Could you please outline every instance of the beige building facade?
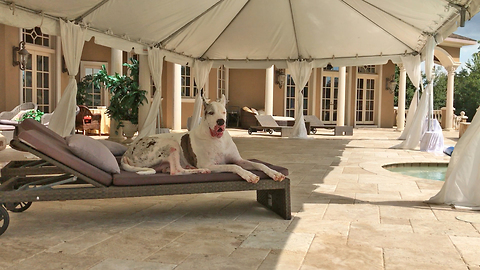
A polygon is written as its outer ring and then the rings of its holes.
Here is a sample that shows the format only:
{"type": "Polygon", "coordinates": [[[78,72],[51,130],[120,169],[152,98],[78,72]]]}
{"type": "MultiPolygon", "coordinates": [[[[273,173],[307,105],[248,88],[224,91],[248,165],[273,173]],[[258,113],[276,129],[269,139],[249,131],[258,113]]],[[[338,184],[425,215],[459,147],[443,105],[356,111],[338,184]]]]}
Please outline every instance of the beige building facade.
{"type": "MultiPolygon", "coordinates": [[[[338,125],[339,106],[345,108],[340,115],[344,115],[343,124],[350,126],[373,126],[385,128],[393,127],[395,123],[394,106],[394,93],[387,89],[387,81],[395,73],[395,64],[390,61],[384,65],[353,67],[345,67],[344,72],[338,67],[315,68],[304,90],[304,114],[315,115],[326,124],[338,125]],[[345,84],[344,106],[339,103],[339,85],[343,75],[345,84]]],[[[53,36],[43,35],[39,29],[21,29],[0,24],[0,53],[4,61],[0,61],[0,111],[11,110],[20,103],[30,101],[35,102],[43,112],[53,112],[68,82],[68,75],[65,71],[61,49],[60,39],[53,36]],[[20,41],[25,41],[30,59],[24,72],[12,64],[13,58],[12,48],[19,45],[20,41]]],[[[211,71],[205,87],[205,96],[210,99],[216,99],[225,94],[228,100],[228,110],[242,113],[243,106],[260,110],[270,107],[274,116],[295,117],[295,98],[294,83],[287,70],[251,69],[230,69],[223,67],[214,67],[211,71]],[[277,83],[279,71],[285,73],[284,86],[277,83]],[[272,84],[274,80],[272,98],[265,97],[268,86],[272,84]]],[[[162,127],[178,129],[177,121],[182,129],[187,127],[188,118],[192,115],[196,90],[193,84],[193,74],[188,67],[184,67],[165,61],[163,70],[162,91],[162,127]],[[180,90],[181,98],[181,106],[175,105],[174,99],[180,90]],[[181,82],[179,90],[175,84],[181,82]]],[[[112,74],[119,61],[125,62],[131,57],[138,57],[129,52],[121,52],[121,60],[113,56],[116,50],[96,44],[93,39],[85,42],[77,81],[87,74],[95,73],[104,64],[112,74]]],[[[437,63],[445,66],[452,80],[455,70],[459,65],[460,47],[477,43],[461,36],[452,35],[441,43],[435,51],[437,63]]],[[[99,105],[108,106],[108,96],[105,91],[101,93],[92,93],[98,100],[99,105]]],[[[153,85],[144,83],[141,88],[149,91],[149,95],[153,97],[153,85]]],[[[449,98],[453,109],[453,87],[449,98]]]]}

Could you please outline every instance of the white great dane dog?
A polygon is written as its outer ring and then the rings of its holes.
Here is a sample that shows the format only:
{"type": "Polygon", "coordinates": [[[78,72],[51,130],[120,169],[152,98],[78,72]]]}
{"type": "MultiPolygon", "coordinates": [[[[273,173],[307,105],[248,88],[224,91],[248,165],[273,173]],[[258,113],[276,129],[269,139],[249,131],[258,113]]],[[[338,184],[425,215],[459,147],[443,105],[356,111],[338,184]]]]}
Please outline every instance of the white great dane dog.
{"type": "Polygon", "coordinates": [[[156,174],[154,167],[161,166],[163,172],[169,166],[170,175],[217,172],[232,172],[237,174],[248,182],[255,183],[259,182],[259,177],[247,170],[259,169],[276,181],[281,181],[285,179],[284,175],[262,164],[246,160],[241,157],[236,146],[226,128],[225,95],[219,101],[208,103],[204,100],[204,116],[198,126],[188,133],[171,133],[154,135],[142,138],[130,146],[121,159],[122,168],[127,171],[137,172],[139,174],[156,174]]]}

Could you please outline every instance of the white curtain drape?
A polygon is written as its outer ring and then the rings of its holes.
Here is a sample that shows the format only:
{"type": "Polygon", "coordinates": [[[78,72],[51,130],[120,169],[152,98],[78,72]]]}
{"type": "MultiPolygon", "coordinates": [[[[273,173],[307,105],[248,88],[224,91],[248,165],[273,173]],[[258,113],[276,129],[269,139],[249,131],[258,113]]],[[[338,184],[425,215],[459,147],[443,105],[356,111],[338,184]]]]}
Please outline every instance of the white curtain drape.
{"type": "Polygon", "coordinates": [[[194,79],[196,83],[197,88],[199,92],[197,93],[194,105],[194,108],[192,116],[190,130],[192,130],[199,125],[200,118],[202,105],[203,103],[202,99],[203,93],[202,89],[203,89],[208,78],[211,68],[214,62],[212,61],[203,60],[205,61],[195,60],[193,65],[194,79]]]}
{"type": "Polygon", "coordinates": [[[81,56],[85,40],[86,29],[82,29],[79,25],[76,25],[72,22],[65,22],[60,19],[60,29],[63,52],[66,66],[68,70],[69,77],[69,81],[58,104],[57,105],[49,123],[49,128],[62,136],[66,136],[72,133],[75,126],[76,103],[77,85],[75,77],[78,74],[81,56]]]}
{"type": "Polygon", "coordinates": [[[435,123],[436,119],[433,119],[433,81],[434,77],[433,73],[434,65],[434,49],[436,45],[435,38],[432,36],[428,38],[426,46],[425,71],[426,75],[426,79],[428,83],[426,90],[427,97],[428,101],[427,112],[427,124],[426,131],[423,135],[420,143],[421,147],[420,150],[430,152],[437,152],[443,150],[444,145],[443,134],[441,129],[435,129],[435,123]]]}
{"type": "Polygon", "coordinates": [[[438,194],[431,198],[428,203],[455,205],[456,208],[465,208],[475,210],[480,210],[480,121],[480,115],[477,111],[469,127],[456,144],[448,166],[445,178],[445,182],[438,194]]]}
{"type": "Polygon", "coordinates": [[[421,77],[421,60],[420,55],[413,56],[409,55],[410,56],[405,56],[401,57],[402,62],[411,81],[414,86],[415,86],[416,90],[413,97],[408,110],[405,128],[398,139],[405,140],[407,136],[413,128],[422,128],[420,127],[413,127],[412,123],[413,121],[413,117],[415,113],[417,107],[417,103],[419,92],[419,88],[421,77]]]}
{"type": "MultiPolygon", "coordinates": [[[[422,132],[424,121],[427,116],[429,112],[430,101],[432,96],[433,90],[433,85],[431,81],[432,76],[433,62],[433,57],[434,49],[436,45],[435,42],[434,37],[430,36],[427,41],[427,43],[424,51],[426,60],[425,67],[426,72],[430,68],[429,78],[427,74],[427,80],[429,83],[421,98],[417,108],[414,114],[412,122],[408,132],[405,136],[405,140],[399,144],[391,147],[391,148],[410,149],[415,149],[419,144],[422,137],[422,132]]],[[[432,112],[430,109],[430,113],[432,112]]]]}
{"type": "Polygon", "coordinates": [[[303,100],[304,96],[303,93],[303,89],[307,83],[310,77],[312,70],[313,66],[313,62],[303,61],[296,61],[292,62],[287,62],[288,69],[295,83],[296,102],[295,109],[295,123],[293,127],[293,131],[290,138],[308,138],[303,113],[303,100]]]}
{"type": "Polygon", "coordinates": [[[146,118],[142,129],[135,140],[136,141],[146,136],[150,135],[155,134],[156,124],[155,120],[158,114],[158,111],[162,109],[161,107],[162,91],[162,77],[164,56],[163,52],[157,48],[148,48],[148,61],[150,72],[152,76],[156,89],[149,111],[146,118]]]}

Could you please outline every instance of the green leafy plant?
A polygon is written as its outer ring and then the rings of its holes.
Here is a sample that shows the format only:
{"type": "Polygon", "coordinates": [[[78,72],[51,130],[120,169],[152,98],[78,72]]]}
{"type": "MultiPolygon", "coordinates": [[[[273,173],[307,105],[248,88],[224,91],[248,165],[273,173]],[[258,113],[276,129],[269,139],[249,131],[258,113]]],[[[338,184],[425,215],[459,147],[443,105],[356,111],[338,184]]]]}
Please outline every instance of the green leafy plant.
{"type": "Polygon", "coordinates": [[[122,64],[127,67],[127,75],[120,75],[116,73],[113,75],[108,75],[106,68],[103,65],[101,70],[94,76],[93,81],[95,82],[102,83],[107,88],[111,95],[110,104],[106,111],[110,118],[115,120],[118,124],[117,128],[123,125],[122,120],[126,120],[130,121],[134,124],[138,124],[138,112],[139,106],[148,101],[146,95],[147,91],[139,89],[138,79],[139,77],[139,68],[138,61],[130,57],[131,64],[127,63],[122,64]]]}
{"type": "Polygon", "coordinates": [[[95,76],[90,74],[91,75],[87,75],[77,82],[77,89],[76,102],[80,105],[93,106],[95,105],[91,95],[88,94],[89,90],[96,89],[100,89],[101,87],[99,83],[95,78],[95,76]]]}
{"type": "Polygon", "coordinates": [[[39,110],[32,110],[27,112],[22,116],[21,121],[22,121],[28,118],[31,118],[39,122],[41,122],[41,118],[44,114],[45,113],[39,110]]]}

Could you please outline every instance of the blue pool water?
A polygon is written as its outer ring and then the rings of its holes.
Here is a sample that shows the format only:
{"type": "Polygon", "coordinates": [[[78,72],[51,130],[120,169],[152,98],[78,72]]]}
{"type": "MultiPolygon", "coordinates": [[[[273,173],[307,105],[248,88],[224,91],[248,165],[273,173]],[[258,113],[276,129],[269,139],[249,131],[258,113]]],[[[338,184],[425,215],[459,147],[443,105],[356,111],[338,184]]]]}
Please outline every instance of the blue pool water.
{"type": "Polygon", "coordinates": [[[396,172],[405,175],[421,178],[433,180],[444,181],[447,168],[447,164],[438,164],[438,167],[428,166],[423,165],[403,166],[397,166],[402,164],[396,164],[396,166],[389,166],[383,167],[392,172],[396,172]]]}

